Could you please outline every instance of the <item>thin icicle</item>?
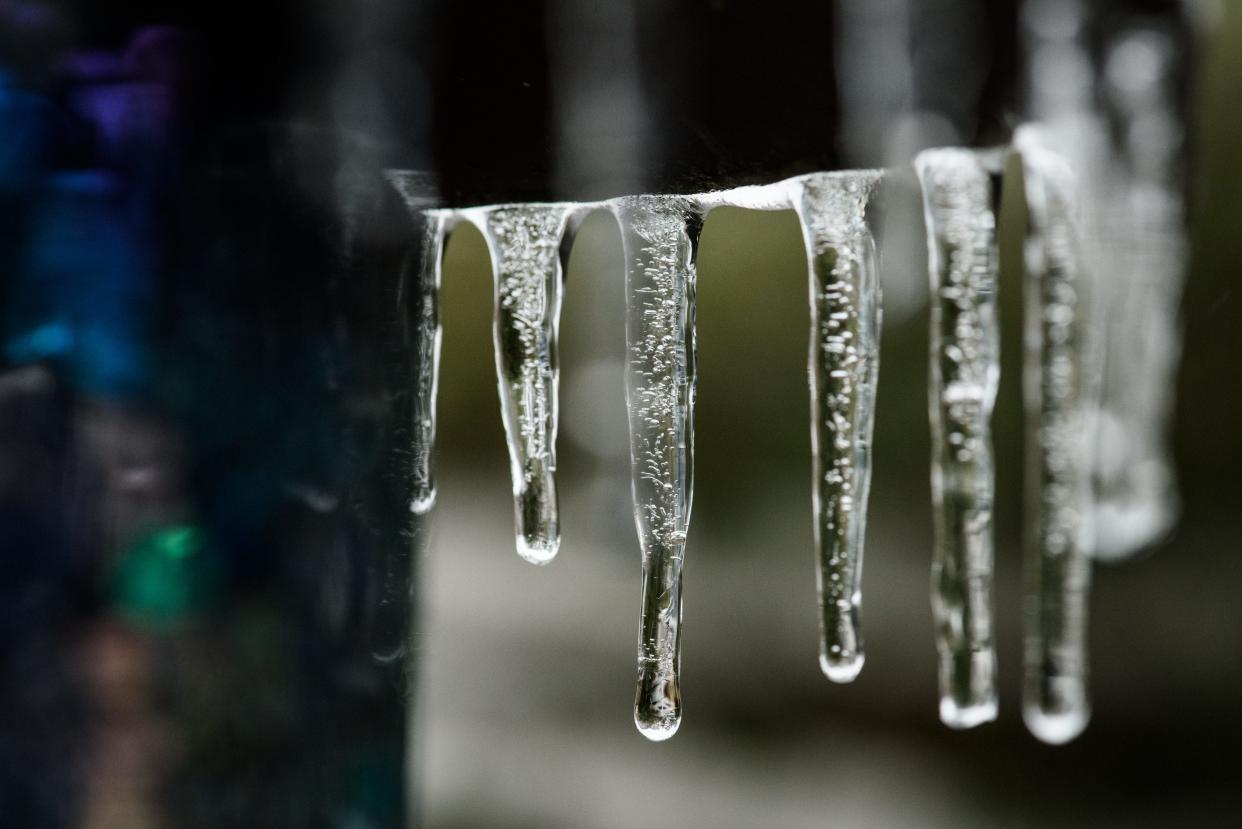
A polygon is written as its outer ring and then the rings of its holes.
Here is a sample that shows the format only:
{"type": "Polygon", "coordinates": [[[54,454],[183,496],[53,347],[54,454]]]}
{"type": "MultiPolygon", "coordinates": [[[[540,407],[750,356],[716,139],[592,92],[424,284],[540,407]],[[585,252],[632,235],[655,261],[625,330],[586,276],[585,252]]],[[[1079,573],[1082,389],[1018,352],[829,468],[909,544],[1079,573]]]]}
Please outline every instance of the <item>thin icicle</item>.
{"type": "Polygon", "coordinates": [[[558,416],[558,332],[565,273],[568,223],[578,208],[572,204],[534,204],[496,207],[483,210],[480,223],[491,253],[495,278],[494,344],[502,413],[509,451],[515,504],[517,552],[528,562],[541,565],[550,562],[559,549],[560,533],[555,475],[558,416]]]}
{"type": "Polygon", "coordinates": [[[930,419],[932,430],[932,492],[936,535],[932,569],[932,601],[940,663],[940,717],[947,726],[964,729],[995,719],[997,710],[992,608],[994,463],[990,423],[997,391],[999,372],[996,295],[998,270],[997,213],[1004,156],[1000,151],[981,152],[965,149],[939,149],[922,152],[914,162],[922,185],[927,226],[931,288],[930,361],[930,419]]]}
{"type": "Polygon", "coordinates": [[[1180,343],[1177,316],[1187,253],[1182,187],[1185,139],[1177,104],[1178,62],[1181,52],[1171,31],[1146,20],[1121,26],[1109,40],[1105,55],[1104,88],[1114,122],[1113,172],[1104,195],[1101,254],[1093,284],[1095,326],[1102,335],[1101,356],[1103,365],[1100,407],[1092,442],[1095,453],[1094,555],[1099,559],[1120,560],[1143,550],[1169,532],[1179,512],[1168,432],[1180,343]]]}
{"type": "Polygon", "coordinates": [[[416,515],[426,514],[434,506],[436,495],[433,467],[436,427],[436,408],[442,335],[439,298],[445,241],[454,221],[452,212],[431,209],[438,203],[436,182],[433,176],[415,171],[387,171],[387,179],[401,195],[407,207],[425,230],[418,253],[419,264],[408,286],[403,287],[404,301],[414,304],[410,315],[413,322],[413,348],[415,361],[411,458],[412,493],[409,508],[416,515]]]}
{"type": "Polygon", "coordinates": [[[692,502],[693,478],[693,415],[696,381],[695,354],[695,261],[703,214],[694,202],[679,196],[638,196],[611,203],[620,223],[627,268],[627,354],[626,391],[629,411],[634,509],[642,553],[641,629],[638,650],[638,679],[634,714],[637,727],[649,740],[664,740],[675,734],[681,719],[680,668],[682,566],[692,502]]]}
{"type": "Polygon", "coordinates": [[[412,476],[414,484],[410,510],[417,515],[425,514],[434,506],[436,495],[433,461],[436,431],[436,412],[442,330],[440,320],[439,296],[444,246],[449,228],[449,218],[442,214],[435,213],[428,216],[420,269],[413,301],[420,303],[415,315],[415,357],[417,364],[415,379],[412,476]]]}
{"type": "Polygon", "coordinates": [[[1024,717],[1030,732],[1047,743],[1068,743],[1084,729],[1090,716],[1087,682],[1087,618],[1090,582],[1088,515],[1088,482],[1089,460],[1085,438],[1088,386],[1083,377],[1084,339],[1087,332],[1076,178],[1066,159],[1051,149],[1038,127],[1020,127],[1014,145],[1022,157],[1029,223],[1026,251],[1026,351],[1024,377],[1027,422],[1028,526],[1026,555],[1028,602],[1025,657],[1024,717]]]}
{"type": "Polygon", "coordinates": [[[811,324],[809,374],[811,395],[815,533],[818,556],[817,580],[821,627],[820,665],[826,676],[836,682],[849,682],[858,675],[864,660],[860,625],[861,573],[869,483],[880,326],[878,260],[875,242],[865,218],[868,202],[882,174],[877,171],[814,174],[791,181],[808,256],[811,324]]]}

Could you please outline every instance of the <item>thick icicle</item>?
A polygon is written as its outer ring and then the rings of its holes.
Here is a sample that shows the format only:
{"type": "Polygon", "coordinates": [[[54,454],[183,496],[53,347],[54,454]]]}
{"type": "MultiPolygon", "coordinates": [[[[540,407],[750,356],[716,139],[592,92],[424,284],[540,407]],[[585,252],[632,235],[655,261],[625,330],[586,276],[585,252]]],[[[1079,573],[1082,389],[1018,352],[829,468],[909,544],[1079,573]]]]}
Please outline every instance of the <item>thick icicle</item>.
{"type": "Polygon", "coordinates": [[[1093,285],[1095,325],[1102,336],[1101,355],[1103,362],[1100,408],[1094,432],[1095,469],[1094,554],[1099,559],[1121,559],[1145,549],[1170,531],[1179,508],[1167,431],[1180,344],[1177,316],[1187,250],[1182,188],[1185,136],[1176,101],[1180,50],[1171,31],[1146,21],[1121,27],[1109,41],[1105,56],[1104,87],[1114,123],[1114,172],[1103,195],[1101,255],[1093,285]]]}
{"type": "Polygon", "coordinates": [[[1076,177],[1064,157],[1053,151],[1037,128],[1021,127],[1015,136],[1015,147],[1022,156],[1029,224],[1026,246],[1026,351],[1024,375],[1027,427],[1027,526],[1026,557],[1028,601],[1025,636],[1024,718],[1030,731],[1046,743],[1065,743],[1083,731],[1090,715],[1087,687],[1087,619],[1090,579],[1088,516],[1088,456],[1085,438],[1088,386],[1083,377],[1084,339],[1087,332],[1076,177]]]}
{"type": "Polygon", "coordinates": [[[816,174],[793,180],[795,209],[800,219],[808,257],[811,325],[809,364],[812,415],[813,493],[821,631],[820,665],[827,678],[845,683],[857,677],[864,660],[860,623],[862,557],[870,479],[870,459],[879,347],[880,313],[877,248],[864,214],[881,174],[875,171],[816,174]]]}
{"type": "Polygon", "coordinates": [[[675,734],[681,719],[680,670],[682,565],[692,504],[693,418],[696,380],[695,357],[695,261],[703,214],[695,203],[682,197],[644,196],[616,200],[612,205],[620,223],[627,268],[627,350],[626,393],[629,408],[633,499],[642,555],[641,627],[638,650],[638,679],[634,714],[637,728],[651,740],[664,740],[675,734]]]}
{"type": "Polygon", "coordinates": [[[981,152],[965,149],[936,149],[921,153],[914,163],[922,185],[927,226],[931,288],[930,358],[930,419],[932,431],[932,492],[936,535],[932,569],[932,601],[940,663],[940,717],[947,726],[964,729],[995,719],[997,710],[992,606],[994,463],[990,424],[999,377],[996,295],[998,267],[997,213],[1004,154],[998,151],[981,152]]]}
{"type": "Polygon", "coordinates": [[[557,553],[560,541],[557,493],[555,480],[559,374],[557,343],[566,264],[568,224],[578,207],[572,204],[529,204],[483,209],[480,223],[491,253],[495,278],[494,344],[502,413],[509,451],[515,502],[516,544],[519,555],[533,564],[547,564],[557,553]]]}
{"type": "Polygon", "coordinates": [[[424,235],[418,250],[419,264],[413,273],[412,283],[402,288],[407,294],[402,301],[417,303],[410,315],[413,322],[414,382],[411,460],[412,492],[409,508],[416,515],[426,514],[434,506],[436,491],[433,470],[436,424],[436,407],[442,334],[440,318],[439,298],[445,241],[454,221],[452,211],[432,210],[438,202],[436,181],[432,175],[414,171],[387,171],[387,179],[402,197],[407,207],[424,226],[424,235]]]}

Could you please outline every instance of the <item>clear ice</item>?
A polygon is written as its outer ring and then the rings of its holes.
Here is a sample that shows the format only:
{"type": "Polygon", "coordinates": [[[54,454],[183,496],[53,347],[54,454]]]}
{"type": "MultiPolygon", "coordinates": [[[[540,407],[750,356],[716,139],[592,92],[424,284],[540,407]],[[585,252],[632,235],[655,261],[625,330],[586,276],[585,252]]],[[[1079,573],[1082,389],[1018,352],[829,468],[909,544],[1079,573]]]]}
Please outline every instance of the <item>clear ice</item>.
{"type": "Polygon", "coordinates": [[[1090,582],[1088,493],[1090,465],[1086,439],[1089,385],[1083,377],[1084,341],[1087,327],[1076,177],[1065,157],[1050,148],[1048,138],[1037,127],[1023,126],[1015,134],[1015,148],[1022,158],[1029,225],[1025,251],[1026,267],[1024,392],[1027,424],[1027,598],[1023,714],[1029,730],[1042,741],[1057,744],[1070,741],[1084,729],[1090,716],[1087,682],[1087,617],[1090,582]]]}
{"type": "Polygon", "coordinates": [[[560,534],[555,476],[558,415],[558,333],[571,219],[579,208],[572,204],[534,204],[493,207],[476,211],[492,257],[495,281],[494,343],[502,413],[509,451],[514,495],[517,551],[525,560],[538,565],[549,563],[559,550],[560,534]]]}
{"type": "Polygon", "coordinates": [[[387,175],[390,182],[401,195],[416,220],[424,223],[424,235],[416,254],[420,258],[411,283],[402,289],[408,293],[403,301],[416,303],[411,315],[414,321],[413,342],[415,365],[414,379],[411,476],[413,483],[410,510],[417,515],[424,515],[435,505],[436,491],[433,471],[436,425],[436,408],[442,335],[439,298],[445,242],[454,220],[451,212],[431,209],[437,202],[434,180],[418,172],[390,171],[387,175]]]}
{"type": "Polygon", "coordinates": [[[808,261],[811,328],[809,360],[812,423],[814,528],[818,559],[817,576],[821,630],[820,665],[827,678],[837,682],[851,682],[862,668],[864,657],[860,620],[862,558],[870,477],[870,461],[879,350],[880,312],[877,248],[866,219],[868,203],[882,174],[877,171],[815,174],[792,180],[794,207],[800,219],[808,261]]]}
{"type": "Polygon", "coordinates": [[[681,719],[680,669],[682,568],[692,503],[693,459],[693,414],[696,384],[695,349],[695,291],[697,246],[703,215],[699,204],[677,196],[638,196],[616,200],[611,206],[620,224],[626,264],[627,327],[626,394],[629,408],[633,497],[642,557],[641,627],[638,650],[638,677],[634,713],[637,729],[651,740],[664,740],[675,734],[681,719]]]}
{"type": "Polygon", "coordinates": [[[1004,155],[1000,150],[938,149],[922,152],[914,162],[922,187],[928,239],[930,286],[930,416],[932,443],[932,491],[935,538],[932,571],[932,603],[939,657],[940,717],[949,727],[968,728],[995,719],[997,711],[992,595],[994,547],[993,541],[994,461],[990,423],[999,381],[997,306],[998,247],[997,214],[1004,155]]]}

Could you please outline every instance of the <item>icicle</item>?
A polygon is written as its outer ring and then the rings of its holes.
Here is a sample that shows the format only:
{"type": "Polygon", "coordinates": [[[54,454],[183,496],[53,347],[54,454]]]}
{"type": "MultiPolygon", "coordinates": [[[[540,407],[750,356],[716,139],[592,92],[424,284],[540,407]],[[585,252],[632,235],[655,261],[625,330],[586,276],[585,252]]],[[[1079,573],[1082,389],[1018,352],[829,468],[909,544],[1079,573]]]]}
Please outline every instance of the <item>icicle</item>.
{"type": "Polygon", "coordinates": [[[440,321],[439,296],[444,245],[449,228],[448,217],[436,212],[428,217],[415,301],[422,305],[416,315],[415,354],[417,365],[414,405],[413,477],[414,484],[410,510],[417,515],[426,514],[435,504],[436,492],[433,468],[436,428],[436,408],[442,333],[440,321]]]}
{"type": "Polygon", "coordinates": [[[664,740],[675,734],[681,719],[680,668],[682,566],[692,501],[693,468],[693,414],[696,380],[695,357],[695,261],[703,214],[693,202],[682,197],[638,196],[611,203],[620,223],[627,268],[627,357],[626,389],[630,422],[633,500],[642,554],[643,576],[635,717],[636,726],[649,740],[664,740]]]}
{"type": "Polygon", "coordinates": [[[868,171],[810,175],[791,181],[808,256],[811,323],[809,366],[811,397],[814,482],[815,535],[819,561],[817,571],[821,626],[820,668],[834,682],[849,682],[858,675],[864,660],[860,627],[861,569],[870,478],[870,457],[878,360],[880,313],[877,251],[864,214],[881,173],[868,171]]]}
{"type": "Polygon", "coordinates": [[[995,719],[997,708],[992,612],[994,463],[990,425],[999,376],[996,294],[998,269],[997,212],[1004,155],[998,151],[982,152],[963,149],[939,149],[922,152],[914,162],[924,191],[931,285],[930,373],[930,419],[932,430],[932,491],[936,534],[932,571],[932,603],[938,636],[941,721],[953,728],[967,728],[995,719]]]}
{"type": "Polygon", "coordinates": [[[1030,731],[1046,743],[1064,743],[1078,736],[1090,717],[1087,687],[1087,617],[1090,580],[1087,523],[1088,458],[1084,420],[1090,406],[1082,369],[1086,325],[1075,175],[1063,157],[1051,150],[1037,127],[1020,127],[1014,145],[1022,157],[1029,221],[1027,244],[1025,395],[1027,412],[1028,526],[1026,561],[1028,580],[1024,700],[1024,717],[1030,731]]]}
{"type": "Polygon", "coordinates": [[[1182,157],[1186,140],[1175,102],[1178,49],[1170,30],[1145,23],[1125,26],[1111,39],[1105,56],[1104,87],[1116,128],[1114,171],[1104,196],[1102,244],[1093,287],[1096,328],[1103,333],[1101,403],[1092,443],[1095,451],[1094,555],[1114,561],[1137,553],[1167,534],[1179,510],[1167,432],[1180,347],[1177,316],[1186,257],[1182,157]]]}
{"type": "Polygon", "coordinates": [[[517,552],[527,561],[539,565],[549,563],[558,551],[560,540],[557,493],[555,479],[558,414],[558,332],[565,273],[568,223],[578,208],[572,204],[530,204],[482,209],[480,223],[492,256],[495,279],[494,342],[502,413],[509,451],[514,492],[517,552]]]}
{"type": "Polygon", "coordinates": [[[418,305],[412,311],[415,360],[411,474],[413,481],[410,509],[416,515],[426,514],[434,506],[436,495],[433,467],[436,426],[436,406],[442,333],[440,320],[439,297],[445,241],[455,219],[451,211],[430,210],[437,202],[435,177],[415,171],[389,171],[385,174],[416,218],[424,222],[424,235],[418,253],[420,264],[410,286],[402,289],[410,295],[403,300],[418,305]]]}

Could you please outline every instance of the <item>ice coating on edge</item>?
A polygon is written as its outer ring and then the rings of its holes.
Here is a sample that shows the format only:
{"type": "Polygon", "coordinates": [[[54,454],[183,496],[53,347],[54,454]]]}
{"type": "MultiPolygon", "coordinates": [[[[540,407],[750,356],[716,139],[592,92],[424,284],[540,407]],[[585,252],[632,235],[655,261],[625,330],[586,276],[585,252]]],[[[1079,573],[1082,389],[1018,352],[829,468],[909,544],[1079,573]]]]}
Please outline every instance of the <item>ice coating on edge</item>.
{"type": "Polygon", "coordinates": [[[858,675],[864,660],[860,623],[862,557],[870,479],[870,460],[879,351],[880,309],[877,248],[865,216],[870,197],[883,174],[874,171],[815,174],[793,180],[795,209],[801,222],[808,263],[811,326],[809,372],[812,420],[813,494],[821,634],[820,665],[828,679],[848,683],[858,675]]]}
{"type": "Polygon", "coordinates": [[[1015,148],[1022,156],[1029,226],[1025,249],[1026,269],[1024,392],[1027,424],[1027,535],[1026,544],[1027,594],[1023,715],[1029,730],[1042,741],[1057,744],[1070,741],[1084,729],[1090,717],[1087,683],[1087,620],[1090,580],[1088,509],[1089,454],[1086,443],[1087,385],[1083,377],[1083,341],[1087,328],[1076,180],[1067,160],[1052,149],[1038,127],[1022,126],[1015,135],[1015,148]]]}
{"type": "Polygon", "coordinates": [[[515,506],[516,548],[524,560],[539,565],[550,562],[559,549],[560,533],[555,475],[558,419],[558,333],[564,283],[567,224],[578,206],[571,204],[534,204],[501,206],[470,212],[486,238],[493,262],[495,291],[494,343],[501,408],[510,459],[515,506]]]}
{"type": "Polygon", "coordinates": [[[939,658],[940,718],[949,727],[967,728],[996,719],[997,702],[992,600],[993,558],[994,457],[990,424],[999,380],[997,309],[998,246],[996,221],[1004,156],[1001,152],[948,148],[925,151],[914,160],[923,193],[928,242],[931,301],[929,409],[932,441],[931,485],[935,536],[932,570],[932,604],[939,658]]]}
{"type": "Polygon", "coordinates": [[[415,337],[416,387],[414,391],[413,493],[410,508],[415,515],[425,515],[434,505],[436,497],[433,463],[436,429],[436,412],[442,330],[440,319],[439,296],[444,248],[448,230],[447,218],[433,213],[428,219],[422,250],[422,263],[419,269],[416,299],[420,304],[414,316],[416,322],[415,337]]]}
{"type": "Polygon", "coordinates": [[[682,565],[692,503],[693,468],[693,414],[696,380],[695,353],[695,264],[702,210],[688,198],[669,196],[640,196],[618,200],[611,205],[620,224],[626,264],[627,328],[626,395],[629,409],[633,500],[642,556],[641,626],[638,649],[638,677],[634,714],[637,729],[651,740],[665,740],[675,733],[681,721],[680,670],[682,565]]]}
{"type": "Polygon", "coordinates": [[[424,222],[424,234],[417,254],[420,258],[405,300],[416,304],[410,315],[413,322],[414,380],[411,461],[412,493],[409,509],[416,515],[424,515],[434,506],[436,495],[433,467],[436,427],[436,409],[442,334],[439,299],[445,242],[453,223],[452,212],[431,209],[438,203],[436,179],[432,175],[417,171],[386,171],[385,177],[398,192],[413,215],[424,222]]]}
{"type": "Polygon", "coordinates": [[[1093,432],[1094,470],[1093,555],[1102,560],[1120,560],[1143,550],[1169,532],[1177,518],[1179,507],[1168,433],[1181,338],[1177,320],[1187,255],[1183,177],[1185,133],[1177,107],[1177,63],[1182,54],[1171,31],[1143,18],[1121,26],[1107,41],[1104,60],[1103,86],[1115,126],[1111,161],[1113,172],[1102,195],[1100,263],[1093,286],[1095,329],[1103,332],[1100,406],[1093,432]]]}

